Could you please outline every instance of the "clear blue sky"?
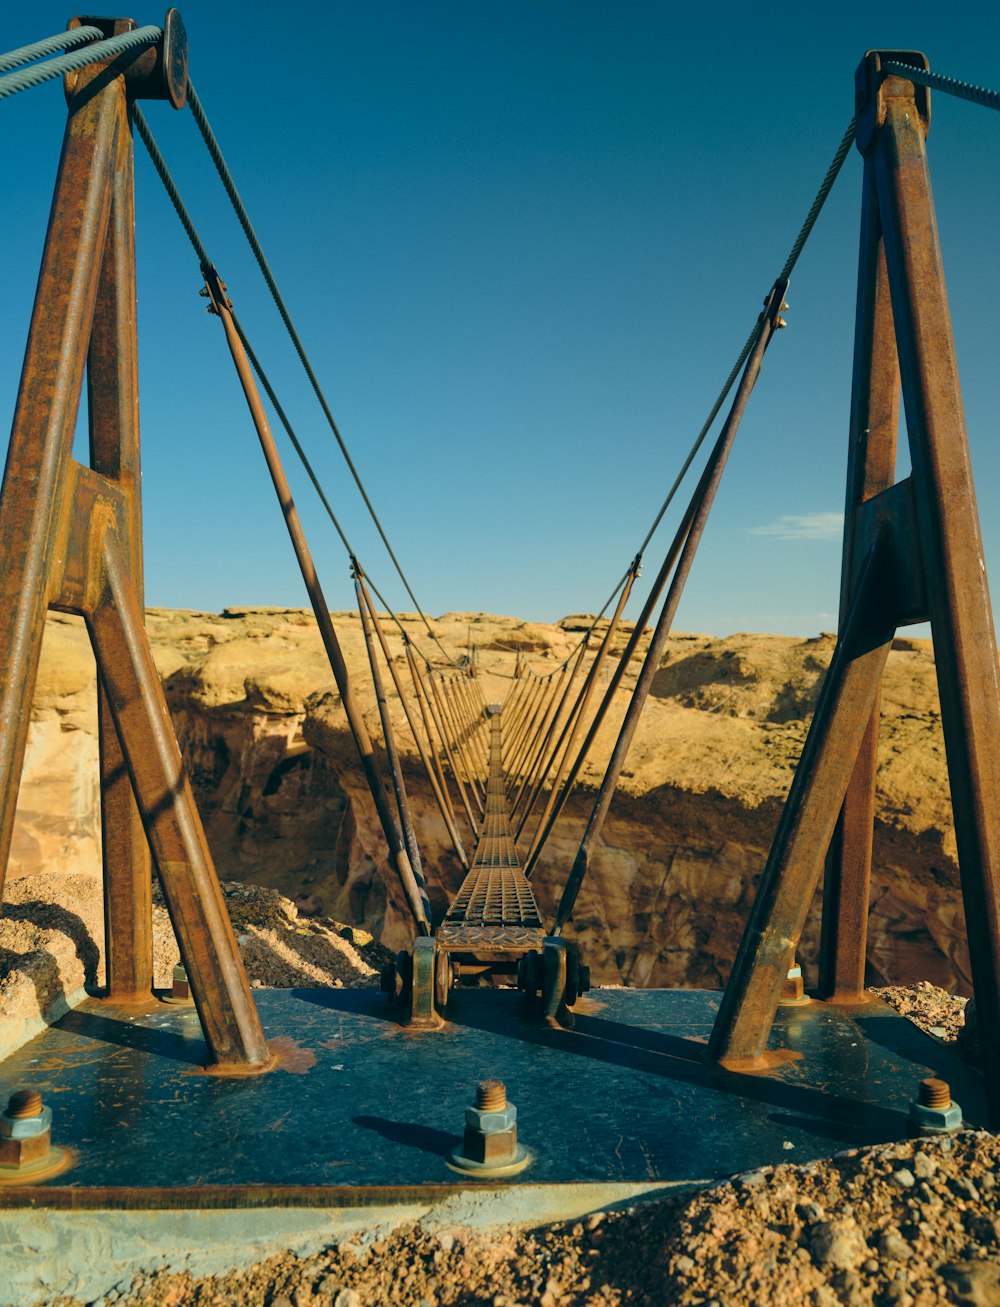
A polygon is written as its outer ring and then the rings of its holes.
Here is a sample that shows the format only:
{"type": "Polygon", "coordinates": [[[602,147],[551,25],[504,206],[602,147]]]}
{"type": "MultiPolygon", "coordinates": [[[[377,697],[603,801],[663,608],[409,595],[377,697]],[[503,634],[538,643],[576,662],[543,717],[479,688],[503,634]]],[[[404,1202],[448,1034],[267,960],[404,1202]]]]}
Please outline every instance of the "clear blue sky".
{"type": "MultiPolygon", "coordinates": [[[[199,0],[180,5],[190,35],[191,73],[354,456],[426,611],[485,610],[544,620],[599,607],[630,559],[759,310],[853,110],[853,70],[867,47],[923,48],[938,71],[1000,88],[1000,10],[989,4],[695,5],[548,0],[301,4],[293,8],[199,0]]],[[[835,627],[855,290],[860,160],[853,150],[789,289],[789,326],[770,350],[677,621],[680,630],[814,632],[835,627]]],[[[137,147],[140,369],[148,603],[216,610],[227,604],[300,604],[306,600],[218,322],[205,315],[197,264],[140,143],[137,147]]],[[[1000,604],[1000,368],[998,362],[1000,115],[936,94],[929,149],[987,550],[1000,604]]],[[[189,115],[153,102],[145,112],[240,314],[368,569],[397,607],[410,607],[351,486],[189,115]]],[[[5,297],[0,402],[8,431],[65,115],[61,86],[54,82],[0,104],[5,297]]],[[[344,553],[287,449],[287,464],[332,608],[354,604],[344,553]]],[[[3,9],[3,49],[61,30],[72,8],[39,0],[3,9]]],[[[677,516],[671,515],[647,552],[646,580],[652,577],[677,516]]],[[[161,8],[127,9],[140,23],[162,21],[161,8]]]]}

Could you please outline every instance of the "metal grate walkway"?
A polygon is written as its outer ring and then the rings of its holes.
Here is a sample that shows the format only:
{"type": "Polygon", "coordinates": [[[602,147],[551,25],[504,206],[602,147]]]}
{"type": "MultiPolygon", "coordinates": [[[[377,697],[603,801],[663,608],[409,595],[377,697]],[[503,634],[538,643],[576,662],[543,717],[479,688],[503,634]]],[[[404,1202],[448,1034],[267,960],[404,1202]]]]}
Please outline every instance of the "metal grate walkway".
{"type": "Polygon", "coordinates": [[[531,888],[520,865],[511,829],[502,767],[500,711],[493,711],[490,718],[491,736],[485,812],[473,864],[437,933],[438,943],[447,948],[484,944],[488,935],[497,932],[496,944],[512,945],[533,942],[542,934],[542,920],[531,888]]]}

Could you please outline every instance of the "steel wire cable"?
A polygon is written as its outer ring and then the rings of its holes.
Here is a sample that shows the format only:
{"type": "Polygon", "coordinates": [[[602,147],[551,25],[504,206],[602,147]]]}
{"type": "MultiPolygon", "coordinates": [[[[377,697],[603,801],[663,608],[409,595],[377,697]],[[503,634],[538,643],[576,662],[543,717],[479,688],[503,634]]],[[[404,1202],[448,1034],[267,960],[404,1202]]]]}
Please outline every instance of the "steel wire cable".
{"type": "Polygon", "coordinates": [[[258,357],[251,344],[235,311],[230,309],[234,325],[248,358],[280,421],[329,518],[341,540],[352,564],[365,578],[371,590],[405,639],[409,639],[429,664],[426,655],[407,632],[398,616],[390,606],[374,581],[361,566],[350,542],[326,495],[321,483],[282,406],[258,357]]]}
{"type": "Polygon", "coordinates": [[[187,86],[187,102],[255,258],[291,340],[346,463],[392,562],[429,635],[451,665],[456,665],[434,633],[399,562],[352,458],[269,265],[260,242],[190,77],[187,86]]]}
{"type": "Polygon", "coordinates": [[[183,201],[143,114],[137,103],[133,102],[131,108],[132,118],[154,166],[188,237],[203,269],[214,266],[200,238],[189,213],[183,201]]]}
{"type": "MultiPolygon", "coordinates": [[[[639,555],[643,554],[673,499],[748,358],[757,334],[759,325],[755,322],[710,412],[667,495],[656,515],[638,551],[639,555]]],[[[803,250],[854,140],[855,122],[852,118],[810,208],[776,281],[788,278],[803,250]]]]}
{"type": "MultiPolygon", "coordinates": [[[[648,544],[673,499],[698,451],[712,426],[735,381],[748,359],[760,332],[761,317],[757,319],[724,385],[637,553],[632,565],[614,592],[613,599],[627,579],[632,569],[637,567],[648,544]]],[[[853,117],[843,136],[774,285],[787,279],[798,260],[853,143],[855,131],[855,121],[853,117]]],[[[584,638],[588,639],[597,623],[596,618],[584,638]]]]}
{"type": "MultiPolygon", "coordinates": [[[[636,558],[620,579],[599,612],[593,619],[590,625],[568,655],[555,667],[547,670],[545,676],[550,677],[567,665],[593,633],[597,625],[619,593],[626,582],[634,567],[638,566],[640,559],[636,558]]],[[[527,659],[525,665],[530,669],[527,659]]]]}
{"type": "MultiPolygon", "coordinates": [[[[352,562],[357,562],[355,553],[289,420],[237,316],[232,313],[234,324],[251,364],[269,399],[352,562]]],[[[215,267],[205,247],[139,106],[133,102],[132,113],[136,128],[203,269],[215,267]]],[[[430,665],[430,661],[408,633],[370,575],[365,571],[369,585],[388,615],[406,639],[410,640],[430,665]]]]}
{"type": "Polygon", "coordinates": [[[352,564],[366,579],[371,590],[382,605],[386,613],[404,637],[410,640],[426,660],[426,655],[406,631],[400,619],[388,603],[375,582],[360,565],[354,550],[292,425],[234,310],[230,309],[234,325],[249,360],[325,510],[339,536],[352,564]]]}
{"type": "Polygon", "coordinates": [[[129,32],[98,42],[81,50],[69,52],[29,68],[21,68],[0,78],[0,98],[4,98],[67,73],[130,51],[144,48],[156,44],[162,36],[162,28],[154,26],[145,26],[129,32]]]}
{"type": "Polygon", "coordinates": [[[888,74],[905,78],[917,84],[996,110],[1000,110],[1000,93],[920,68],[890,60],[881,65],[882,71],[888,74]]]}
{"type": "Polygon", "coordinates": [[[99,40],[105,35],[101,29],[93,26],[83,26],[69,31],[62,32],[0,55],[0,72],[5,72],[62,50],[68,50],[91,41],[99,40]]]}
{"type": "MultiPolygon", "coordinates": [[[[648,530],[636,554],[636,559],[640,560],[670,506],[749,356],[757,335],[759,322],[755,322],[704,423],[694,441],[648,530]]],[[[776,281],[788,278],[797,263],[854,140],[855,122],[853,117],[842,138],[776,281]]],[[[587,633],[589,635],[615,598],[626,581],[632,566],[623,575],[587,633]]]]}
{"type": "Polygon", "coordinates": [[[283,407],[278,399],[264,370],[246,335],[241,323],[235,312],[231,309],[231,315],[238,335],[250,361],[267,395],[320,499],[352,562],[356,564],[355,552],[330,504],[314,470],[288,419],[283,407]]]}

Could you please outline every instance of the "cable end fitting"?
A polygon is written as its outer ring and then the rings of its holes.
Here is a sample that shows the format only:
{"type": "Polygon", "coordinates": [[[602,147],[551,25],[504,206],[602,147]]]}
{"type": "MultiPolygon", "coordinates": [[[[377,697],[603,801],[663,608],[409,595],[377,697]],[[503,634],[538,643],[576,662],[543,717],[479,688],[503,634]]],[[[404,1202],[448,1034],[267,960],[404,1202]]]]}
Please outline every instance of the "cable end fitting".
{"type": "Polygon", "coordinates": [[[868,50],[855,72],[855,141],[862,156],[868,152],[877,128],[884,124],[887,111],[887,96],[901,92],[913,98],[926,134],[930,123],[930,93],[928,88],[905,82],[902,78],[886,76],[882,66],[888,62],[898,63],[929,71],[929,60],[922,52],[901,50],[868,50]]]}

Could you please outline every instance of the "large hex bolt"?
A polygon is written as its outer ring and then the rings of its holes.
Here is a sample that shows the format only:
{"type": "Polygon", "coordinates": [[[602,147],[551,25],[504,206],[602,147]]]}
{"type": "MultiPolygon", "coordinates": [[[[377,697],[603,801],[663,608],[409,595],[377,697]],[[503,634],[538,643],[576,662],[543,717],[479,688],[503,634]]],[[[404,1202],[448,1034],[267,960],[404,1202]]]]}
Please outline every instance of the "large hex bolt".
{"type": "Polygon", "coordinates": [[[191,1006],[193,1002],[188,975],[184,963],[179,963],[173,967],[171,993],[163,998],[163,1002],[176,1005],[191,1006]]]}
{"type": "Polygon", "coordinates": [[[927,1136],[953,1133],[962,1128],[963,1120],[962,1111],[959,1105],[952,1101],[950,1088],[946,1081],[936,1078],[926,1078],[919,1083],[917,1099],[911,1101],[909,1109],[909,1135],[914,1136],[927,1136]]]}
{"type": "Polygon", "coordinates": [[[505,1085],[499,1080],[485,1080],[478,1084],[475,1105],[466,1108],[466,1121],[462,1148],[449,1155],[448,1163],[454,1169],[485,1178],[514,1174],[529,1166],[531,1153],[517,1142],[516,1107],[507,1101],[505,1085]]]}
{"type": "Polygon", "coordinates": [[[0,1166],[22,1169],[45,1161],[50,1154],[52,1115],[51,1109],[43,1105],[41,1095],[33,1089],[22,1089],[11,1095],[4,1113],[0,1115],[0,1166]]]}
{"type": "Polygon", "coordinates": [[[806,1004],[811,1001],[804,991],[804,981],[801,968],[795,960],[789,969],[778,1001],[780,1006],[797,1006],[806,1004]]]}

